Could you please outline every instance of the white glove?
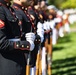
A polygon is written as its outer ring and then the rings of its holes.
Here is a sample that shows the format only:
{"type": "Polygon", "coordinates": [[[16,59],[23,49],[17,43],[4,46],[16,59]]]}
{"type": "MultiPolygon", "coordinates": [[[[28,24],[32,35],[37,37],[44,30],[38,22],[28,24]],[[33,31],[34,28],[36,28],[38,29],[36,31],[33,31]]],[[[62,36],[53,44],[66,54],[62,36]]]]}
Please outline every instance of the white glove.
{"type": "Polygon", "coordinates": [[[62,21],[61,18],[56,18],[53,20],[57,23],[58,23],[62,21]]]}
{"type": "Polygon", "coordinates": [[[37,23],[37,28],[39,29],[43,28],[43,24],[40,22],[37,23]]]}
{"type": "Polygon", "coordinates": [[[43,42],[44,38],[44,30],[41,30],[39,29],[38,28],[37,33],[40,37],[41,39],[41,44],[43,42]]]}
{"type": "Polygon", "coordinates": [[[39,35],[41,39],[41,44],[43,42],[44,38],[44,31],[43,24],[39,22],[38,21],[37,28],[37,34],[39,35]]]}
{"type": "Polygon", "coordinates": [[[43,28],[46,30],[48,30],[48,25],[46,21],[43,23],[43,28]]]}
{"type": "Polygon", "coordinates": [[[35,45],[34,46],[35,34],[31,32],[30,33],[26,33],[25,38],[26,36],[26,40],[30,43],[30,51],[32,51],[33,50],[35,45]]]}
{"type": "Polygon", "coordinates": [[[45,37],[41,34],[37,34],[39,35],[41,39],[41,44],[43,42],[44,38],[45,37]]]}
{"type": "Polygon", "coordinates": [[[35,34],[31,32],[30,33],[26,33],[25,38],[26,36],[26,40],[30,40],[34,41],[35,39],[35,34]]]}

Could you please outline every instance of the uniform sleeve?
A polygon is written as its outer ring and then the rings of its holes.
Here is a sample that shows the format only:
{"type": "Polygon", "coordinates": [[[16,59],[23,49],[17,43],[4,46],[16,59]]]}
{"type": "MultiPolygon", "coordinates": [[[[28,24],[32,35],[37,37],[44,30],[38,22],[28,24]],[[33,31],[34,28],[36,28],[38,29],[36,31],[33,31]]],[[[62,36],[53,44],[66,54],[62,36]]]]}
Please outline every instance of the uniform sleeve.
{"type": "Polygon", "coordinates": [[[4,12],[1,6],[0,7],[0,18],[1,20],[5,20],[4,13],[4,12]]]}
{"type": "Polygon", "coordinates": [[[13,48],[12,42],[10,45],[10,42],[8,40],[6,35],[5,34],[5,17],[3,9],[0,7],[0,51],[5,51],[14,49],[13,48]],[[8,48],[9,48],[9,49],[8,50],[8,48]]]}

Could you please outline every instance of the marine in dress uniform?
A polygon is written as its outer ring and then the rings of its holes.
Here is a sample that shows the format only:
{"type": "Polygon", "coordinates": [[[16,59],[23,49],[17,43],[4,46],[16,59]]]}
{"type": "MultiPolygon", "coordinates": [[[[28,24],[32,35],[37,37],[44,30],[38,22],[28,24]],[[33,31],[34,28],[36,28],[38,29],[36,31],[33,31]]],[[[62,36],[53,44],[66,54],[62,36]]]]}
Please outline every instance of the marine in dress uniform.
{"type": "MultiPolygon", "coordinates": [[[[10,6],[10,2],[8,0],[4,1],[5,0],[0,0],[0,75],[25,75],[25,70],[26,72],[25,68],[26,64],[26,60],[24,55],[24,51],[26,51],[33,50],[33,46],[31,50],[31,44],[27,39],[26,37],[26,40],[22,40],[19,38],[21,38],[23,34],[22,33],[20,24],[19,20],[14,11],[10,6]]],[[[33,34],[32,36],[34,36],[33,34]]]]}
{"type": "MultiPolygon", "coordinates": [[[[38,39],[40,39],[42,44],[44,38],[44,34],[43,23],[42,25],[43,20],[41,19],[39,15],[39,11],[38,8],[39,8],[37,4],[39,2],[36,0],[32,0],[33,4],[31,2],[31,6],[30,4],[28,8],[28,14],[29,12],[32,16],[33,14],[34,19],[33,20],[36,30],[36,39],[40,40],[38,39]]],[[[39,50],[38,41],[35,42],[35,47],[31,54],[31,56],[33,56],[31,59],[31,63],[30,63],[32,68],[31,69],[32,73],[31,71],[31,75],[36,75],[35,72],[36,66],[37,54],[39,50]]]]}

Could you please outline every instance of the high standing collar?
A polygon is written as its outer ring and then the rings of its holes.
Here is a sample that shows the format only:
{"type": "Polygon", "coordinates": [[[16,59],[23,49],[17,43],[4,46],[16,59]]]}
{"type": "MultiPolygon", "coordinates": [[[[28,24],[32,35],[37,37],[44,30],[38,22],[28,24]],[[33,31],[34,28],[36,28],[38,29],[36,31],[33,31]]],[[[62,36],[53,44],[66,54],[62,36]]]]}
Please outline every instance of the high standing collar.
{"type": "Polygon", "coordinates": [[[10,7],[11,3],[5,0],[0,0],[0,5],[4,5],[5,6],[10,7]]]}
{"type": "Polygon", "coordinates": [[[19,4],[15,3],[13,3],[13,6],[18,7],[20,9],[25,10],[25,7],[19,4]]]}

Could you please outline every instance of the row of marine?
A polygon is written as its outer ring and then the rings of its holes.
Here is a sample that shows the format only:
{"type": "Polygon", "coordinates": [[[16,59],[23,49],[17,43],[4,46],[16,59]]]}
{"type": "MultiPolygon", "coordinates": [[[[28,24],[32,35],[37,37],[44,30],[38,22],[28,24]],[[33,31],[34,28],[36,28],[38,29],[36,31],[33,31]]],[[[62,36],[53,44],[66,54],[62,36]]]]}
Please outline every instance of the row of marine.
{"type": "Polygon", "coordinates": [[[49,26],[47,21],[50,19],[49,14],[47,10],[47,7],[44,0],[12,0],[14,1],[8,0],[0,0],[0,75],[48,75],[46,74],[51,75],[52,53],[52,37],[51,39],[52,34],[52,30],[51,26],[49,26]]]}

